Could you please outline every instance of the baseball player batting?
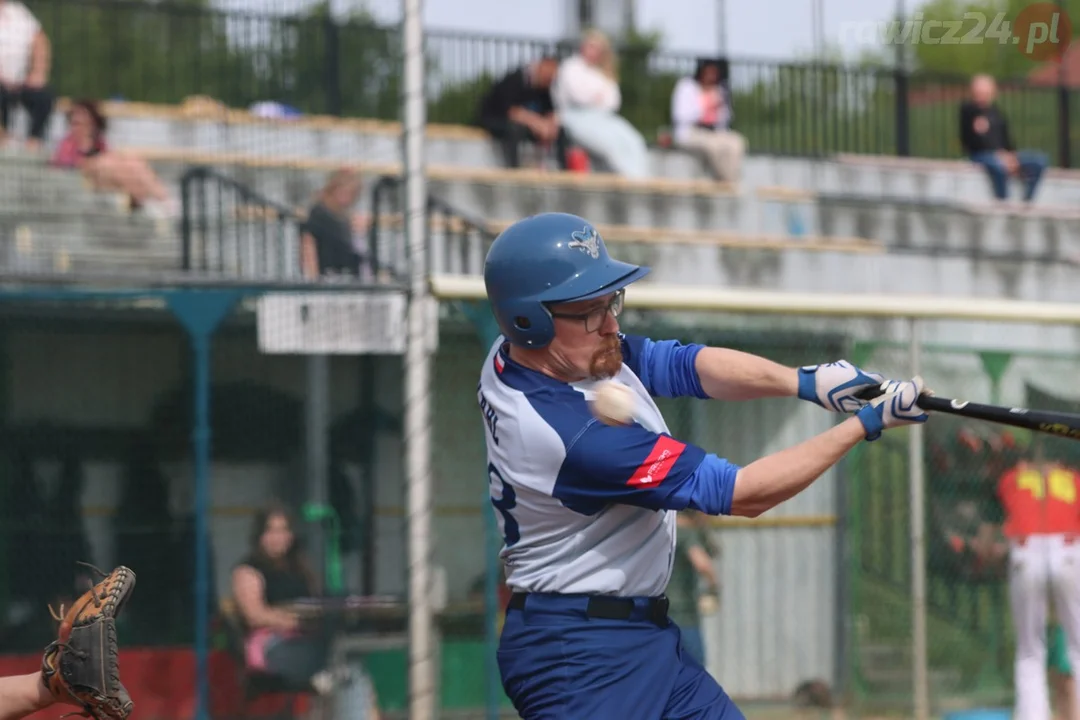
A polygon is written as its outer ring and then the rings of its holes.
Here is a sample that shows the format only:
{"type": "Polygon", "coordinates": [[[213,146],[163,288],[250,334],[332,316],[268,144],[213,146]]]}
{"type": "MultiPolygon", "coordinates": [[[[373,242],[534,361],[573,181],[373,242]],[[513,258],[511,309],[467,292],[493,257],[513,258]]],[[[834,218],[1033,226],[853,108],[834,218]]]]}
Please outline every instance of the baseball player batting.
{"type": "Polygon", "coordinates": [[[477,397],[485,420],[490,497],[505,543],[502,553],[511,594],[497,656],[504,689],[523,719],[736,719],[744,717],[717,682],[683,649],[678,626],[668,619],[665,591],[671,573],[676,537],[676,511],[689,508],[713,515],[757,516],[802,491],[861,441],[878,439],[883,430],[928,419],[916,404],[922,381],[892,382],[842,361],[795,369],[739,351],[622,334],[617,320],[626,288],[650,270],[611,259],[599,234],[585,219],[568,214],[544,213],[515,222],[494,240],[485,263],[486,292],[502,333],[484,362],[477,397]],[[796,397],[853,416],[807,441],[741,467],[701,448],[672,438],[653,397],[685,397],[737,401],[769,397],[796,397]],[[590,410],[598,387],[611,378],[624,384],[633,392],[632,419],[624,423],[601,423],[590,410]],[[866,403],[853,396],[869,386],[881,386],[886,393],[866,403]]]}
{"type": "Polygon", "coordinates": [[[998,481],[998,494],[1005,513],[1003,532],[1009,543],[1009,583],[1010,603],[1016,639],[1014,679],[1016,693],[1015,708],[1017,720],[1051,720],[1048,678],[1048,601],[1052,598],[1057,617],[1064,632],[1066,655],[1070,667],[1080,667],[1080,508],[1077,495],[1079,478],[1074,471],[1056,463],[1036,461],[1020,463],[1006,471],[998,481]]]}

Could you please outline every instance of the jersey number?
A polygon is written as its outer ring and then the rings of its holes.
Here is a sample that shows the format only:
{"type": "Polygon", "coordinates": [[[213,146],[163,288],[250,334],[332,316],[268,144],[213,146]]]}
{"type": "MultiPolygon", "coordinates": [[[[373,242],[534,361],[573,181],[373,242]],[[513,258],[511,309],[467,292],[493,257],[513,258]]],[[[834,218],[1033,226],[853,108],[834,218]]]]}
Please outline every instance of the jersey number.
{"type": "Polygon", "coordinates": [[[519,525],[510,511],[516,507],[516,495],[512,487],[505,482],[500,472],[493,464],[489,464],[488,468],[491,502],[494,508],[499,512],[503,519],[503,531],[504,541],[507,547],[514,546],[520,539],[519,525]],[[496,493],[500,496],[495,498],[496,493]]]}
{"type": "MultiPolygon", "coordinates": [[[[1059,470],[1052,470],[1046,483],[1050,496],[1066,504],[1075,504],[1077,495],[1073,474],[1059,470]]],[[[1020,489],[1028,491],[1034,497],[1041,500],[1044,496],[1044,485],[1042,473],[1032,470],[1027,470],[1020,473],[1017,482],[1020,489]]]]}

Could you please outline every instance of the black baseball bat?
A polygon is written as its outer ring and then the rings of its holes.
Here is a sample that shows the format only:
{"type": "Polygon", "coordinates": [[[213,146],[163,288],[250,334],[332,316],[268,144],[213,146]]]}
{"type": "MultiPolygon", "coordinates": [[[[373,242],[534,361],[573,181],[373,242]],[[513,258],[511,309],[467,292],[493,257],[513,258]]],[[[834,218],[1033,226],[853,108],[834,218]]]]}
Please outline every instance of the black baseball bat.
{"type": "MultiPolygon", "coordinates": [[[[1074,440],[1080,440],[1080,414],[1049,411],[1044,411],[977,403],[925,394],[921,394],[917,402],[919,407],[929,412],[937,412],[1020,428],[1074,440]]],[[[861,399],[869,400],[882,394],[880,387],[873,387],[858,393],[861,399]]]]}

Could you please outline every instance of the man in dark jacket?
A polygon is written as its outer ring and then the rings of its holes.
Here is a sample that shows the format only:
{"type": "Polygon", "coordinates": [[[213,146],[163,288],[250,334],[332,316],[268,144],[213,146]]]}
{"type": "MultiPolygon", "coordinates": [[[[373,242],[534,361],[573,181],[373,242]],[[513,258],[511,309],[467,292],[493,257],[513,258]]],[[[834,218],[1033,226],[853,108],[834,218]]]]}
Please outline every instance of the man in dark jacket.
{"type": "Polygon", "coordinates": [[[1040,152],[1028,150],[1016,150],[1009,131],[1007,120],[995,102],[996,83],[989,75],[978,75],[971,81],[971,99],[962,103],[960,111],[960,138],[962,147],[971,160],[983,166],[989,175],[995,197],[1001,201],[1008,197],[1008,180],[1010,176],[1020,178],[1024,187],[1024,200],[1029,203],[1033,198],[1039,182],[1048,165],[1047,156],[1040,152]]]}
{"type": "Polygon", "coordinates": [[[478,124],[502,144],[504,160],[507,167],[520,167],[519,145],[524,140],[544,146],[554,146],[555,156],[560,169],[566,169],[567,137],[554,110],[550,89],[558,68],[558,60],[553,57],[545,57],[507,74],[492,86],[481,102],[478,124]]]}

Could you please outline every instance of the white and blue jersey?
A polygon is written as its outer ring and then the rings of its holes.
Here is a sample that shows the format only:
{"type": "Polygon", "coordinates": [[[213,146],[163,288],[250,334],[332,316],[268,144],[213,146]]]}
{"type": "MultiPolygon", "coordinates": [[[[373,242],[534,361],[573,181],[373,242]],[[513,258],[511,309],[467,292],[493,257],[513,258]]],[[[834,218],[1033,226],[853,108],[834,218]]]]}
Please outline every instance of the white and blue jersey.
{"type": "Polygon", "coordinates": [[[503,337],[495,342],[483,366],[477,396],[485,422],[490,496],[505,544],[502,553],[509,587],[516,592],[658,596],[665,591],[670,577],[675,547],[675,511],[690,507],[712,515],[729,514],[738,466],[672,437],[653,397],[705,397],[694,361],[702,346],[622,335],[623,365],[615,379],[634,390],[636,402],[633,425],[622,427],[608,426],[595,419],[588,406],[596,381],[568,384],[512,362],[503,337]]]}

